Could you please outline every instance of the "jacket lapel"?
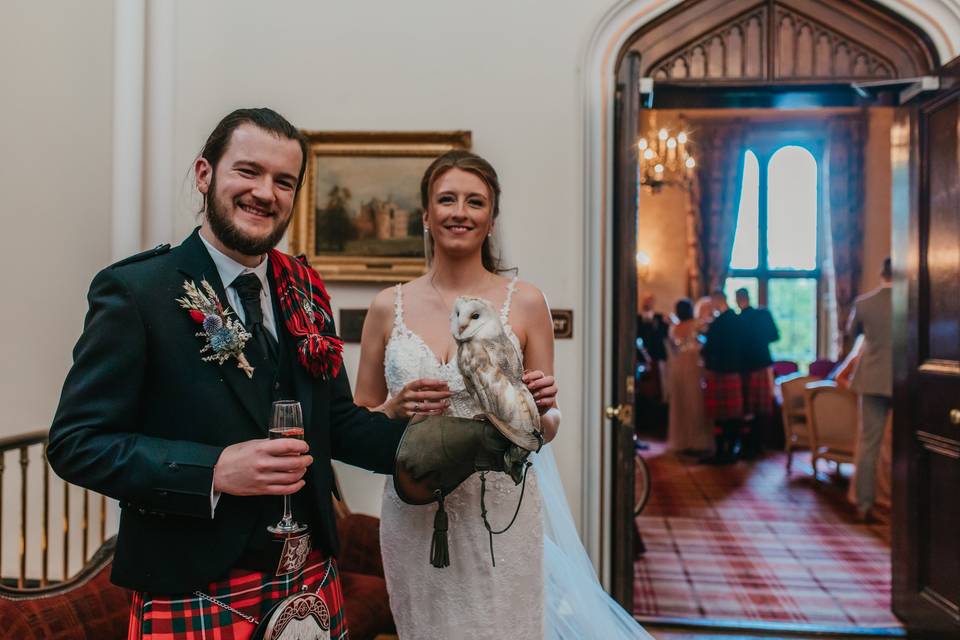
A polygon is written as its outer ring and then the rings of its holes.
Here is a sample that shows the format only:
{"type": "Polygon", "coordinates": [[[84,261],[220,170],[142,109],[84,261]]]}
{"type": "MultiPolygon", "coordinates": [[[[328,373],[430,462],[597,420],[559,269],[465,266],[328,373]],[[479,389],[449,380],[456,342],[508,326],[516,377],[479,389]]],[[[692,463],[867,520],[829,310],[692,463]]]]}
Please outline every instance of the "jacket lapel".
{"type": "MultiPolygon", "coordinates": [[[[269,415],[269,405],[262,402],[263,394],[261,390],[262,384],[271,382],[264,380],[266,368],[258,368],[257,364],[262,364],[249,347],[249,340],[245,352],[255,371],[252,379],[236,366],[236,361],[232,358],[220,365],[213,363],[200,363],[206,366],[219,366],[223,379],[256,424],[259,431],[266,432],[269,415]]],[[[201,239],[197,229],[179,247],[179,271],[199,285],[202,280],[206,280],[213,288],[221,303],[236,316],[236,311],[230,307],[225,293],[225,289],[215,265],[201,239]]]]}

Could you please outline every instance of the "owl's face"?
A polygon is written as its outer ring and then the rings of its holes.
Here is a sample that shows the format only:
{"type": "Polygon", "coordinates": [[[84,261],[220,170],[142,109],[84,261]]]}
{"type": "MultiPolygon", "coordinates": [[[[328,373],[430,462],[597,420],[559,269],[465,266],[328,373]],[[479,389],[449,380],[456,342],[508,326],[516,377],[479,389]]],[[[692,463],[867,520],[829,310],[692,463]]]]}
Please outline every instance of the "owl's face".
{"type": "Polygon", "coordinates": [[[461,296],[455,301],[451,315],[451,329],[453,336],[457,342],[465,342],[476,337],[483,338],[490,338],[494,337],[503,331],[496,311],[490,302],[481,298],[461,296]]]}

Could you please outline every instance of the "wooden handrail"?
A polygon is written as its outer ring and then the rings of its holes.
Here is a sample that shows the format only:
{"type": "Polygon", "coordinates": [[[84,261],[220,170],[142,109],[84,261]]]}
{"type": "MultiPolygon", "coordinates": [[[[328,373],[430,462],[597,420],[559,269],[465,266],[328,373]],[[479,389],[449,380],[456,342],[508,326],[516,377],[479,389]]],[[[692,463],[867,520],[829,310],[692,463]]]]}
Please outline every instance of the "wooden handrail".
{"type": "Polygon", "coordinates": [[[43,430],[10,436],[0,437],[0,453],[21,448],[43,443],[47,442],[48,431],[43,430]]]}
{"type": "MultiPolygon", "coordinates": [[[[31,461],[30,448],[40,446],[40,457],[43,461],[41,530],[39,538],[41,561],[39,588],[43,589],[49,587],[50,493],[50,467],[46,457],[48,431],[42,430],[0,438],[0,550],[3,546],[3,528],[4,512],[3,498],[5,464],[4,455],[11,451],[19,452],[18,460],[20,467],[19,551],[18,556],[19,564],[16,580],[16,590],[35,591],[36,587],[28,587],[27,573],[28,523],[28,471],[31,461]]],[[[63,554],[62,577],[64,582],[71,579],[69,574],[70,522],[70,484],[63,481],[62,543],[63,554]]],[[[87,564],[90,545],[89,538],[93,529],[90,525],[90,491],[83,489],[83,510],[81,526],[83,562],[87,564]]],[[[106,496],[100,496],[99,548],[106,541],[106,496]]],[[[0,587],[3,579],[2,565],[0,565],[0,587]]]]}

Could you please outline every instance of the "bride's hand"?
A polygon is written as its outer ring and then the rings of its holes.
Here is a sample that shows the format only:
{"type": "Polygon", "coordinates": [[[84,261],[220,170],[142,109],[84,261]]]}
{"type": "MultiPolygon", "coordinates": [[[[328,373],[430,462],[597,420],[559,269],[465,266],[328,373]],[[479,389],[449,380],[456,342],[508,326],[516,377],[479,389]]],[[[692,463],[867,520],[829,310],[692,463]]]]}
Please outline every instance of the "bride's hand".
{"type": "Polygon", "coordinates": [[[433,415],[441,415],[449,405],[448,399],[451,395],[447,383],[440,380],[425,378],[420,378],[409,383],[402,388],[400,392],[385,403],[384,408],[389,416],[395,418],[409,418],[416,414],[433,415]]]}
{"type": "Polygon", "coordinates": [[[558,389],[554,375],[548,376],[541,371],[535,370],[524,372],[522,380],[532,394],[536,402],[539,412],[542,414],[555,406],[558,389]]]}

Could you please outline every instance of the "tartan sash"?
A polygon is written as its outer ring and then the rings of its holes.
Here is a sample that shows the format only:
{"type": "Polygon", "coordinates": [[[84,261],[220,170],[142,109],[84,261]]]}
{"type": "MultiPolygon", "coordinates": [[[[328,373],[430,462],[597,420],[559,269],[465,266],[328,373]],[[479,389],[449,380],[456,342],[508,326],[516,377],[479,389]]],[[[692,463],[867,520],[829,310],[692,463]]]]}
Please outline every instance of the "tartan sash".
{"type": "Polygon", "coordinates": [[[269,252],[268,258],[275,284],[277,298],[285,326],[296,342],[299,362],[314,376],[323,379],[331,379],[337,376],[342,366],[343,341],[333,333],[333,321],[329,295],[318,273],[307,264],[305,256],[294,258],[274,249],[269,252]]]}

